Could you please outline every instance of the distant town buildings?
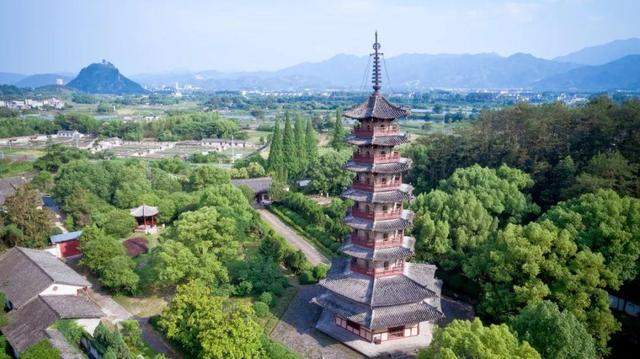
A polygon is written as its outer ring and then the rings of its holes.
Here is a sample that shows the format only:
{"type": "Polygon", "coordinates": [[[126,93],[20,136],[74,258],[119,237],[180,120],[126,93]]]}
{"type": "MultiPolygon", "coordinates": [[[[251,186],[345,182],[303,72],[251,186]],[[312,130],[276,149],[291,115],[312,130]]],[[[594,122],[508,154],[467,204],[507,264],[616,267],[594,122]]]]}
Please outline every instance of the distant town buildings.
{"type": "Polygon", "coordinates": [[[231,148],[246,148],[253,147],[253,144],[241,140],[221,139],[208,138],[201,140],[201,145],[205,147],[212,147],[213,150],[222,151],[231,148]]]}
{"type": "Polygon", "coordinates": [[[65,107],[65,102],[59,99],[55,98],[49,98],[51,99],[37,100],[32,99],[16,100],[0,100],[0,107],[2,107],[14,110],[47,109],[45,108],[62,109],[65,107]]]}

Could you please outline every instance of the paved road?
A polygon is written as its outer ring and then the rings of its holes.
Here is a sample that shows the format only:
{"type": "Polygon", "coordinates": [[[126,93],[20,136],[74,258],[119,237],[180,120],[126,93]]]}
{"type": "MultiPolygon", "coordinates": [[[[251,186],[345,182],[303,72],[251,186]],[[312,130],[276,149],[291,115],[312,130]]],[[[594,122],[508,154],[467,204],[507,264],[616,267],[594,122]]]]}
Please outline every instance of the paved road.
{"type": "Polygon", "coordinates": [[[270,225],[273,230],[281,236],[294,247],[301,250],[306,256],[310,263],[314,266],[321,263],[328,264],[331,262],[314,247],[309,243],[305,239],[284,223],[276,216],[267,210],[261,208],[257,210],[263,220],[270,225]]]}

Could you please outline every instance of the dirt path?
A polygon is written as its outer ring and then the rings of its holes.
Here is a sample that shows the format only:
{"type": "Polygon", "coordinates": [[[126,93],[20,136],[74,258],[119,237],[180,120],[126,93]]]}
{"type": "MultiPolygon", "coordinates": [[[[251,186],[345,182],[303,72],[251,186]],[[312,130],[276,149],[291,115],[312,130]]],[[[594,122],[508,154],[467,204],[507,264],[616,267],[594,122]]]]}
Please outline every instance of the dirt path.
{"type": "Polygon", "coordinates": [[[263,220],[270,225],[273,230],[284,238],[289,243],[296,248],[301,250],[306,256],[309,261],[312,265],[317,265],[321,263],[328,264],[331,262],[314,247],[309,243],[305,239],[284,223],[276,216],[267,210],[261,208],[257,210],[263,220]]]}

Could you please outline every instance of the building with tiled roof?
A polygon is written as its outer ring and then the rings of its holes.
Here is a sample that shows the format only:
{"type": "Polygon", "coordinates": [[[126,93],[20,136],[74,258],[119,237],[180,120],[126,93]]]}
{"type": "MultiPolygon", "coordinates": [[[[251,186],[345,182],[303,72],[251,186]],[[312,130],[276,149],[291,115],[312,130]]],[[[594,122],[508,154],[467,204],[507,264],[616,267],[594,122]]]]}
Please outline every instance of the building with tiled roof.
{"type": "Polygon", "coordinates": [[[88,333],[93,333],[101,318],[105,316],[101,309],[86,293],[92,285],[85,279],[52,254],[45,251],[18,247],[13,247],[0,257],[0,290],[6,297],[7,302],[5,306],[9,309],[7,316],[8,321],[0,330],[11,346],[15,354],[19,354],[30,346],[44,339],[48,339],[47,329],[60,319],[75,319],[88,333]]]}
{"type": "Polygon", "coordinates": [[[343,221],[351,228],[351,233],[340,248],[345,257],[335,258],[327,277],[318,283],[324,290],[311,301],[322,307],[323,311],[316,328],[341,341],[366,355],[377,355],[392,343],[393,350],[410,351],[417,349],[417,343],[422,346],[428,345],[433,325],[443,318],[440,301],[441,281],[435,278],[436,267],[429,264],[407,262],[414,253],[415,238],[405,235],[405,230],[411,226],[413,213],[403,208],[403,202],[413,199],[411,186],[402,183],[402,174],[411,167],[411,160],[401,157],[394,147],[407,141],[408,136],[399,132],[399,127],[393,122],[396,118],[408,115],[409,111],[389,103],[380,93],[380,83],[379,44],[376,37],[373,66],[374,92],[365,103],[345,112],[345,116],[358,120],[359,124],[355,126],[347,141],[358,148],[345,168],[356,173],[353,185],[343,193],[342,197],[354,201],[354,205],[343,221]]]}

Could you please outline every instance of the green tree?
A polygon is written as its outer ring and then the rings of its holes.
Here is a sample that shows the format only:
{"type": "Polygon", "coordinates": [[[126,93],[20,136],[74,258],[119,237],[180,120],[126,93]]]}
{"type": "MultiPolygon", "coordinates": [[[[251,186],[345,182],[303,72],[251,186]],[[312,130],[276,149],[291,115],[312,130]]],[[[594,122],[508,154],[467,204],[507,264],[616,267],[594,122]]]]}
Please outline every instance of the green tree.
{"type": "Polygon", "coordinates": [[[640,270],[638,263],[640,256],[640,200],[632,197],[622,197],[615,192],[610,190],[598,190],[594,193],[589,193],[559,204],[547,211],[542,218],[550,220],[559,227],[568,230],[576,239],[577,244],[594,252],[602,254],[607,268],[613,275],[605,279],[611,288],[616,289],[625,281],[631,280],[637,276],[640,270]]]}
{"type": "Polygon", "coordinates": [[[540,353],[543,358],[572,359],[585,359],[597,357],[593,338],[589,334],[582,323],[577,320],[574,315],[567,311],[560,311],[556,304],[546,301],[528,305],[512,320],[510,325],[517,334],[520,340],[528,342],[540,353]]]}
{"type": "Polygon", "coordinates": [[[41,201],[38,191],[29,184],[27,184],[17,188],[16,192],[5,200],[4,206],[6,209],[4,216],[7,222],[15,226],[20,232],[22,236],[9,237],[20,241],[15,242],[6,243],[11,246],[15,245],[40,248],[46,246],[48,242],[48,237],[53,228],[52,223],[53,216],[50,210],[39,208],[41,201]]]}
{"type": "Polygon", "coordinates": [[[215,185],[213,186],[229,183],[230,179],[229,173],[224,170],[212,166],[204,165],[202,166],[198,166],[192,173],[189,178],[189,183],[192,190],[199,190],[203,189],[208,186],[215,185]]]}
{"type": "Polygon", "coordinates": [[[235,221],[231,218],[221,216],[219,212],[213,207],[204,207],[195,211],[183,213],[178,220],[174,222],[172,233],[169,236],[191,248],[195,248],[199,246],[204,242],[208,243],[211,247],[212,252],[222,255],[232,255],[236,253],[238,249],[238,243],[234,237],[236,230],[235,221]]]}
{"type": "Polygon", "coordinates": [[[32,345],[20,354],[20,358],[27,359],[60,359],[60,351],[52,346],[48,340],[44,339],[32,345]]]}
{"type": "Polygon", "coordinates": [[[279,119],[276,119],[272,136],[268,160],[268,170],[272,172],[276,172],[281,170],[285,167],[284,150],[283,138],[281,133],[279,119]]]}
{"type": "Polygon", "coordinates": [[[471,358],[482,359],[505,358],[541,358],[539,354],[526,342],[520,342],[506,324],[485,326],[478,318],[471,321],[455,320],[444,328],[436,328],[433,339],[429,347],[420,351],[418,358],[423,359],[441,359],[471,358]]]}
{"type": "Polygon", "coordinates": [[[294,126],[294,134],[296,154],[295,155],[298,162],[298,166],[297,171],[299,175],[303,174],[306,170],[308,166],[307,145],[306,146],[305,130],[304,121],[300,115],[296,115],[294,126]]]}
{"type": "Polygon", "coordinates": [[[587,165],[577,177],[575,185],[571,189],[571,193],[578,194],[589,192],[593,192],[599,189],[612,189],[622,195],[640,196],[640,185],[638,185],[638,164],[630,163],[618,150],[610,153],[600,153],[593,156],[587,165]]]}
{"type": "Polygon", "coordinates": [[[292,127],[290,117],[288,111],[285,115],[285,122],[283,134],[283,150],[284,164],[290,177],[296,177],[299,172],[300,163],[297,157],[298,153],[296,145],[295,133],[292,127]]]}
{"type": "Polygon", "coordinates": [[[113,237],[107,235],[104,230],[94,226],[84,228],[80,240],[80,248],[83,254],[80,264],[99,274],[107,267],[109,261],[113,258],[124,255],[124,249],[121,243],[113,237]]]}
{"type": "Polygon", "coordinates": [[[333,126],[331,138],[330,142],[330,146],[336,150],[340,150],[346,147],[346,142],[347,132],[343,126],[342,121],[342,115],[340,109],[338,108],[335,113],[335,121],[333,126]]]}
{"type": "Polygon", "coordinates": [[[123,291],[131,293],[136,290],[139,282],[139,276],[134,271],[136,264],[129,256],[120,255],[110,259],[100,271],[100,283],[107,288],[117,291],[123,291]]]}
{"type": "Polygon", "coordinates": [[[127,210],[113,209],[100,218],[94,221],[97,226],[105,230],[106,234],[119,238],[123,238],[129,235],[136,226],[136,222],[133,216],[127,210]]]}
{"type": "Polygon", "coordinates": [[[308,176],[311,181],[309,186],[309,190],[322,194],[333,195],[338,195],[351,185],[354,176],[353,172],[344,169],[344,165],[350,156],[347,150],[340,152],[330,149],[320,155],[315,165],[309,169],[308,176]]]}
{"type": "Polygon", "coordinates": [[[317,136],[315,131],[313,128],[312,120],[308,120],[306,124],[305,139],[306,154],[308,161],[309,167],[314,165],[318,157],[318,149],[317,136]]]}
{"type": "Polygon", "coordinates": [[[221,297],[212,296],[209,289],[202,283],[195,281],[178,287],[176,294],[167,308],[161,316],[158,324],[165,332],[168,338],[179,343],[190,356],[205,358],[259,358],[264,354],[261,341],[262,329],[255,319],[251,307],[247,304],[221,297]]]}

